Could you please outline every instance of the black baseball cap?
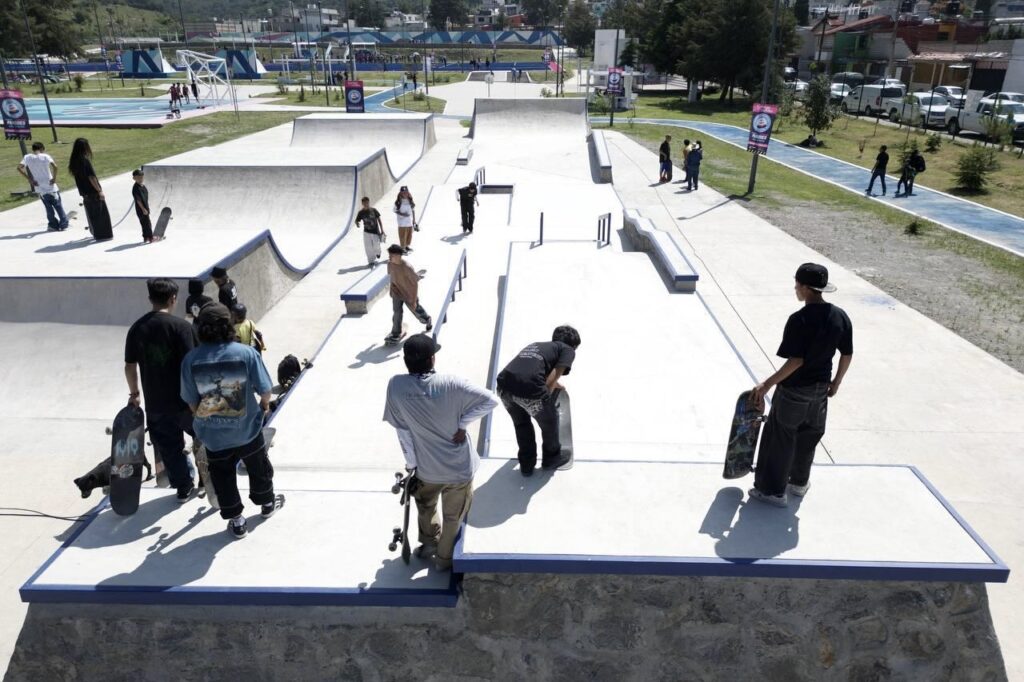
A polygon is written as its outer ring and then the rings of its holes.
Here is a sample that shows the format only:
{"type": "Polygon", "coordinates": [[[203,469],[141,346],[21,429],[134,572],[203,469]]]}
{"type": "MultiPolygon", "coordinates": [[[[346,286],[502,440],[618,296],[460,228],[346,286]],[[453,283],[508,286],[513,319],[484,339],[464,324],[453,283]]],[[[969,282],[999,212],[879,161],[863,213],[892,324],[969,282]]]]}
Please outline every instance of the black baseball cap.
{"type": "Polygon", "coordinates": [[[222,278],[227,276],[227,270],[220,266],[215,266],[211,272],[211,276],[215,278],[222,278]]]}
{"type": "Polygon", "coordinates": [[[209,302],[202,307],[197,317],[197,322],[201,325],[212,324],[218,321],[231,321],[231,317],[227,307],[222,304],[215,302],[209,302]]]}
{"type": "Polygon", "coordinates": [[[388,247],[387,252],[390,254],[398,254],[400,255],[405,253],[404,248],[396,244],[393,244],[388,247]]]}
{"type": "Polygon", "coordinates": [[[835,285],[829,283],[829,274],[827,268],[819,264],[813,263],[805,263],[798,267],[795,277],[797,282],[817,291],[827,293],[836,291],[835,285]]]}
{"type": "Polygon", "coordinates": [[[436,342],[432,336],[421,333],[412,336],[406,340],[403,346],[404,356],[405,359],[413,362],[422,361],[428,359],[434,355],[441,349],[441,345],[436,342]]]}

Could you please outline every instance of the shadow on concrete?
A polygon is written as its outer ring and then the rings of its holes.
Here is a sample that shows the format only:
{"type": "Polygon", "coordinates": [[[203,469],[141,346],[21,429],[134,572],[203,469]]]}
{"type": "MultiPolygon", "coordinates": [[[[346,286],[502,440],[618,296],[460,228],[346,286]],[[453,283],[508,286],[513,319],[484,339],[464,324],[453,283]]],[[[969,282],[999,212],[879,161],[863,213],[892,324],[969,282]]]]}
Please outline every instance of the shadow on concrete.
{"type": "Polygon", "coordinates": [[[169,490],[168,494],[153,498],[140,504],[135,514],[122,518],[108,508],[101,512],[86,531],[75,541],[75,546],[84,549],[97,549],[131,543],[141,538],[157,535],[161,530],[161,526],[157,525],[161,518],[179,506],[173,491],[169,490]]]}
{"type": "MultiPolygon", "coordinates": [[[[745,195],[730,194],[723,200],[701,211],[690,216],[680,216],[677,220],[691,220],[701,216],[737,200],[749,201],[749,198],[745,195]]],[[[683,190],[677,193],[685,193],[689,190],[683,190]]]]}
{"type": "Polygon", "coordinates": [[[441,238],[441,240],[450,244],[458,244],[472,233],[466,232],[462,232],[454,235],[449,235],[441,238]]]}
{"type": "Polygon", "coordinates": [[[379,364],[391,361],[397,359],[401,352],[401,345],[389,346],[382,344],[380,345],[372,345],[356,354],[356,360],[358,361],[347,366],[351,369],[358,369],[370,364],[379,364]]]}
{"type": "Polygon", "coordinates": [[[798,546],[799,538],[799,521],[798,512],[803,498],[790,496],[789,507],[779,508],[748,499],[744,502],[744,493],[739,487],[728,487],[718,491],[701,524],[699,532],[718,539],[715,548],[716,554],[721,558],[738,563],[748,563],[759,560],[774,558],[798,546]]]}
{"type": "MultiPolygon", "coordinates": [[[[393,558],[383,560],[375,575],[372,583],[359,583],[358,587],[363,590],[384,589],[409,589],[422,587],[437,571],[431,559],[422,559],[413,554],[410,559],[410,564],[406,565],[397,552],[393,558]]],[[[410,534],[414,533],[414,520],[410,526],[410,534]]],[[[412,541],[414,550],[417,542],[412,541]]]]}
{"type": "Polygon", "coordinates": [[[557,472],[544,471],[538,467],[532,477],[523,477],[516,468],[517,460],[509,460],[485,483],[475,490],[473,503],[466,525],[476,528],[488,528],[500,525],[514,516],[526,513],[532,496],[551,481],[557,472]]]}
{"type": "Polygon", "coordinates": [[[108,252],[117,252],[124,251],[148,245],[144,242],[137,242],[133,243],[125,244],[111,248],[106,250],[108,252]]]}
{"type": "Polygon", "coordinates": [[[30,232],[19,234],[0,236],[0,241],[4,241],[20,239],[30,239],[36,236],[46,234],[50,232],[49,230],[42,230],[34,232],[30,232]]]}
{"type": "Polygon", "coordinates": [[[340,269],[337,272],[337,274],[342,275],[349,274],[354,272],[365,271],[369,271],[372,269],[366,265],[358,265],[340,269]]]}
{"type": "Polygon", "coordinates": [[[167,552],[155,551],[149,553],[140,565],[131,571],[111,576],[97,584],[97,590],[117,590],[122,588],[140,586],[160,588],[169,588],[185,586],[202,578],[207,574],[218,551],[235,540],[221,527],[216,532],[194,539],[167,552]]]}
{"type": "Polygon", "coordinates": [[[62,244],[46,246],[36,250],[36,253],[56,253],[69,251],[86,247],[95,244],[103,243],[95,241],[91,236],[80,240],[76,240],[62,244]]]}

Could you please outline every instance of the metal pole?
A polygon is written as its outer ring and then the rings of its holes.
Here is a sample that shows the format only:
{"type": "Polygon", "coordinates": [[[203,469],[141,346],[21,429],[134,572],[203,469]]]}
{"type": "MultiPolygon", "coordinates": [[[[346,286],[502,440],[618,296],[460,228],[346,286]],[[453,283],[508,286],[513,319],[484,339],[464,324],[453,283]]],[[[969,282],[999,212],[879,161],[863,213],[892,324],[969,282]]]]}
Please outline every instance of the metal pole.
{"type": "Polygon", "coordinates": [[[28,16],[24,6],[24,1],[19,3],[22,13],[25,26],[29,40],[32,56],[48,115],[51,130],[54,144],[59,142],[45,85],[45,81],[40,68],[33,35],[31,29],[28,16]]]}
{"type": "MultiPolygon", "coordinates": [[[[3,89],[7,90],[9,87],[6,74],[6,67],[2,51],[0,51],[0,82],[2,82],[3,89]]],[[[24,139],[19,137],[18,141],[20,148],[23,157],[29,153],[25,143],[24,139]]],[[[30,187],[31,189],[31,182],[30,187]]]]}
{"type": "Polygon", "coordinates": [[[540,213],[539,236],[539,244],[543,246],[544,236],[544,213],[542,212],[540,213]]]}
{"type": "MultiPolygon", "coordinates": [[[[107,11],[108,15],[108,24],[109,24],[111,40],[117,45],[117,40],[116,33],[114,28],[113,15],[112,10],[108,9],[107,11]]],[[[120,72],[120,76],[122,87],[125,87],[123,71],[123,55],[122,57],[122,69],[120,72]]],[[[121,50],[120,46],[117,50],[121,50]]]]}
{"type": "MultiPolygon", "coordinates": [[[[766,57],[762,83],[761,104],[766,104],[768,96],[769,80],[772,74],[772,67],[774,60],[775,36],[777,28],[778,16],[780,0],[774,0],[771,29],[766,57]]],[[[760,154],[754,151],[752,160],[747,192],[749,194],[753,193],[756,181],[758,162],[760,154]]]]}
{"type": "MultiPolygon", "coordinates": [[[[621,29],[615,28],[616,33],[613,57],[613,66],[617,67],[619,59],[618,60],[619,52],[619,30],[621,29]]],[[[610,114],[609,127],[614,127],[615,97],[613,93],[611,97],[610,114]]],[[[608,79],[606,76],[606,87],[608,84],[608,79]]],[[[606,88],[606,94],[607,92],[607,86],[606,88]]]]}
{"type": "Polygon", "coordinates": [[[351,31],[351,19],[349,12],[350,0],[346,0],[346,32],[348,47],[348,60],[350,63],[349,73],[352,80],[356,80],[356,62],[352,44],[351,31]]]}
{"type": "MultiPolygon", "coordinates": [[[[102,29],[98,13],[98,5],[95,1],[93,4],[94,9],[94,13],[97,29],[97,33],[101,50],[104,52],[105,75],[108,80],[108,86],[109,84],[109,62],[105,54],[104,41],[102,34],[102,29]]],[[[102,84],[103,80],[101,77],[100,82],[100,89],[102,92],[102,84]]]]}
{"type": "MultiPolygon", "coordinates": [[[[240,15],[240,19],[243,35],[243,47],[247,52],[248,41],[247,32],[245,26],[245,20],[244,15],[240,15]]],[[[250,84],[253,80],[252,75],[252,69],[257,58],[255,46],[255,41],[253,46],[254,50],[253,60],[250,64],[249,73],[249,78],[250,84]]]]}
{"type": "Polygon", "coordinates": [[[179,17],[182,27],[184,43],[186,49],[189,49],[189,44],[186,30],[181,2],[181,0],[178,0],[179,17]]]}

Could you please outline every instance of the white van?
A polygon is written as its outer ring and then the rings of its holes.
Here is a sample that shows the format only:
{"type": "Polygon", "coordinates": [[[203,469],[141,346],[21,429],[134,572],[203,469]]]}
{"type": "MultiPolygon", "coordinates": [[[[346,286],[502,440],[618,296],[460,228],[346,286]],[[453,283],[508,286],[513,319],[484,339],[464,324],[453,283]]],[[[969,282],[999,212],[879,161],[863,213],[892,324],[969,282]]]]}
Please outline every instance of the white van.
{"type": "Polygon", "coordinates": [[[887,86],[872,84],[855,87],[842,101],[840,107],[844,113],[863,113],[869,116],[874,115],[886,114],[884,102],[887,98],[902,98],[906,93],[906,86],[887,86]]]}

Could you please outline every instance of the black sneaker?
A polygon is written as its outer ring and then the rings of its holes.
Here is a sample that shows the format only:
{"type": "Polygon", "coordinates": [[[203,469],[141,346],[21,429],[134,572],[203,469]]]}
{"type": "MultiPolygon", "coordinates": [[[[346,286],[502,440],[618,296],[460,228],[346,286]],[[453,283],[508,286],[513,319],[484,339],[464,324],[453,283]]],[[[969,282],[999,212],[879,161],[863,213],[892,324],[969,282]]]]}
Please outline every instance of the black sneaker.
{"type": "Polygon", "coordinates": [[[529,465],[529,466],[520,464],[520,472],[523,477],[531,477],[533,474],[536,465],[529,465]]]}
{"type": "Polygon", "coordinates": [[[196,490],[195,486],[190,482],[187,487],[178,488],[176,497],[178,502],[182,504],[188,501],[195,494],[196,490]]]}
{"type": "Polygon", "coordinates": [[[284,495],[277,495],[273,501],[261,506],[261,516],[264,518],[269,518],[274,515],[274,513],[282,507],[284,503],[284,495]]]}
{"type": "Polygon", "coordinates": [[[240,516],[235,519],[229,520],[227,531],[236,539],[244,538],[247,534],[247,524],[245,518],[240,516]],[[235,522],[240,521],[240,524],[235,522]]]}
{"type": "Polygon", "coordinates": [[[406,246],[404,250],[405,254],[411,253],[414,250],[410,247],[408,246],[406,246]]]}
{"type": "Polygon", "coordinates": [[[432,322],[432,318],[428,318],[428,320],[426,323],[426,330],[427,332],[431,331],[433,327],[432,322]]]}
{"type": "Polygon", "coordinates": [[[567,454],[563,454],[557,459],[550,462],[542,462],[542,470],[554,470],[568,463],[571,459],[571,455],[567,454]]]}

